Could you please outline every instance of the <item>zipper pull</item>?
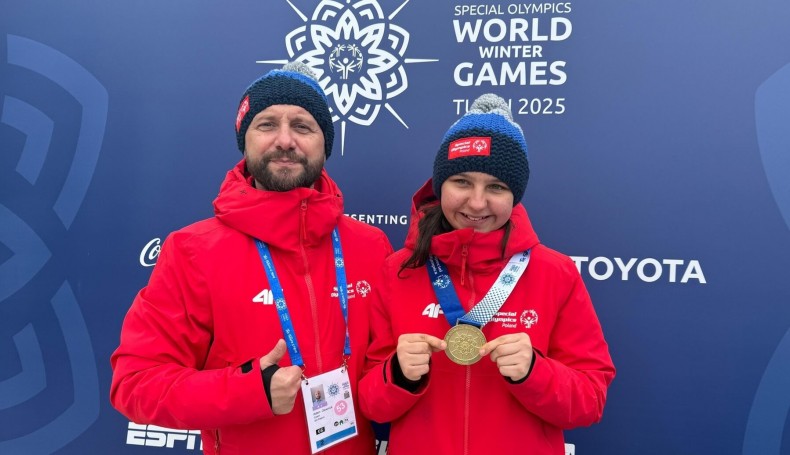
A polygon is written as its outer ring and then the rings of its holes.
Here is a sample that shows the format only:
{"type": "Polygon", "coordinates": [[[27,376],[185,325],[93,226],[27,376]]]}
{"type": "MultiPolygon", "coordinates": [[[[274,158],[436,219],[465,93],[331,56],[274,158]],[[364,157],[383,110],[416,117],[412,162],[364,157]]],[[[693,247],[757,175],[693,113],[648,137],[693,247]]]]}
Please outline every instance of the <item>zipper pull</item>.
{"type": "Polygon", "coordinates": [[[461,265],[461,285],[464,285],[465,281],[466,269],[467,260],[468,256],[468,245],[463,243],[461,253],[462,258],[461,265]]]}
{"type": "Polygon", "coordinates": [[[302,241],[307,240],[306,225],[307,199],[301,201],[300,224],[300,228],[302,241]]]}

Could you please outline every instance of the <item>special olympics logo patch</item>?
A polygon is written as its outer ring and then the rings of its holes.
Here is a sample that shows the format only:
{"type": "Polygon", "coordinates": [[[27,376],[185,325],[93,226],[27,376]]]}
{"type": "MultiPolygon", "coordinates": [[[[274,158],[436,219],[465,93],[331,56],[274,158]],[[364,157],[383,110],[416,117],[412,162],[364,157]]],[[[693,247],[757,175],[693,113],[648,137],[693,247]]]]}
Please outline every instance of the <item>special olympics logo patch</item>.
{"type": "Polygon", "coordinates": [[[487,149],[488,145],[486,141],[478,139],[479,140],[475,140],[472,146],[478,153],[478,154],[487,149]]]}
{"type": "Polygon", "coordinates": [[[408,88],[408,80],[404,64],[434,62],[439,59],[405,58],[409,40],[409,32],[391,22],[408,1],[404,2],[393,12],[385,14],[377,0],[349,0],[345,2],[330,0],[321,0],[309,17],[291,3],[287,2],[305,24],[291,31],[285,38],[288,60],[257,60],[256,63],[281,64],[294,60],[302,62],[313,70],[328,99],[333,122],[341,121],[341,155],[344,151],[346,123],[350,122],[362,126],[369,126],[375,121],[383,107],[404,126],[408,127],[390,101],[408,88]]]}
{"type": "Polygon", "coordinates": [[[525,310],[520,317],[520,322],[528,329],[530,328],[538,322],[538,313],[534,310],[525,310]]]}
{"type": "Polygon", "coordinates": [[[362,297],[366,297],[371,290],[371,287],[369,283],[365,280],[359,280],[356,285],[356,289],[357,293],[361,295],[362,297]]]}

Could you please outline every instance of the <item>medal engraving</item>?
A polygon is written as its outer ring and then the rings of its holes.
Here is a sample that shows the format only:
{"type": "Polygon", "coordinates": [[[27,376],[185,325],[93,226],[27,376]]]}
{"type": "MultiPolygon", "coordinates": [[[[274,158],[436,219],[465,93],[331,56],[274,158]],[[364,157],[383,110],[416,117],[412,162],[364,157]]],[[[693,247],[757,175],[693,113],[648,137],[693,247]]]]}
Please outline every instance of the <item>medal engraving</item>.
{"type": "Polygon", "coordinates": [[[458,364],[463,365],[470,365],[475,363],[480,359],[479,350],[486,342],[485,337],[480,329],[474,326],[467,324],[458,324],[449,330],[445,336],[445,340],[447,344],[446,353],[449,359],[458,364]]]}

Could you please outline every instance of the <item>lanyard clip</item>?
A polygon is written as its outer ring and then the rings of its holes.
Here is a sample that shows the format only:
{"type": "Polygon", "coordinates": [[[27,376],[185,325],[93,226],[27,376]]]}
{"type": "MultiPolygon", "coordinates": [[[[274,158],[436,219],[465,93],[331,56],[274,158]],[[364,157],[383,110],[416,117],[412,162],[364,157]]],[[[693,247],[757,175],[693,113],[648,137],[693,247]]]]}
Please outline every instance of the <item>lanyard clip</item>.
{"type": "Polygon", "coordinates": [[[348,362],[349,356],[345,355],[343,357],[341,372],[345,372],[347,370],[348,366],[348,362]]]}

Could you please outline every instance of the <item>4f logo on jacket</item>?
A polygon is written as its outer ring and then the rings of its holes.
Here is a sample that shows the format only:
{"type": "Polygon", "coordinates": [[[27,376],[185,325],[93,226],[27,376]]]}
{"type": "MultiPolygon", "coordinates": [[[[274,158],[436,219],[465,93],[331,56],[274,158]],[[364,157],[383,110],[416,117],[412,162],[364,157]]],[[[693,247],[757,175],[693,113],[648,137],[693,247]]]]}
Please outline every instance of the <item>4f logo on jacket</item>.
{"type": "Polygon", "coordinates": [[[274,299],[272,291],[268,289],[263,289],[263,290],[254,297],[253,296],[252,302],[258,303],[262,303],[265,305],[273,305],[274,299]]]}
{"type": "Polygon", "coordinates": [[[439,315],[444,313],[439,304],[435,303],[431,303],[423,310],[422,315],[427,316],[431,318],[438,318],[439,315]]]}

